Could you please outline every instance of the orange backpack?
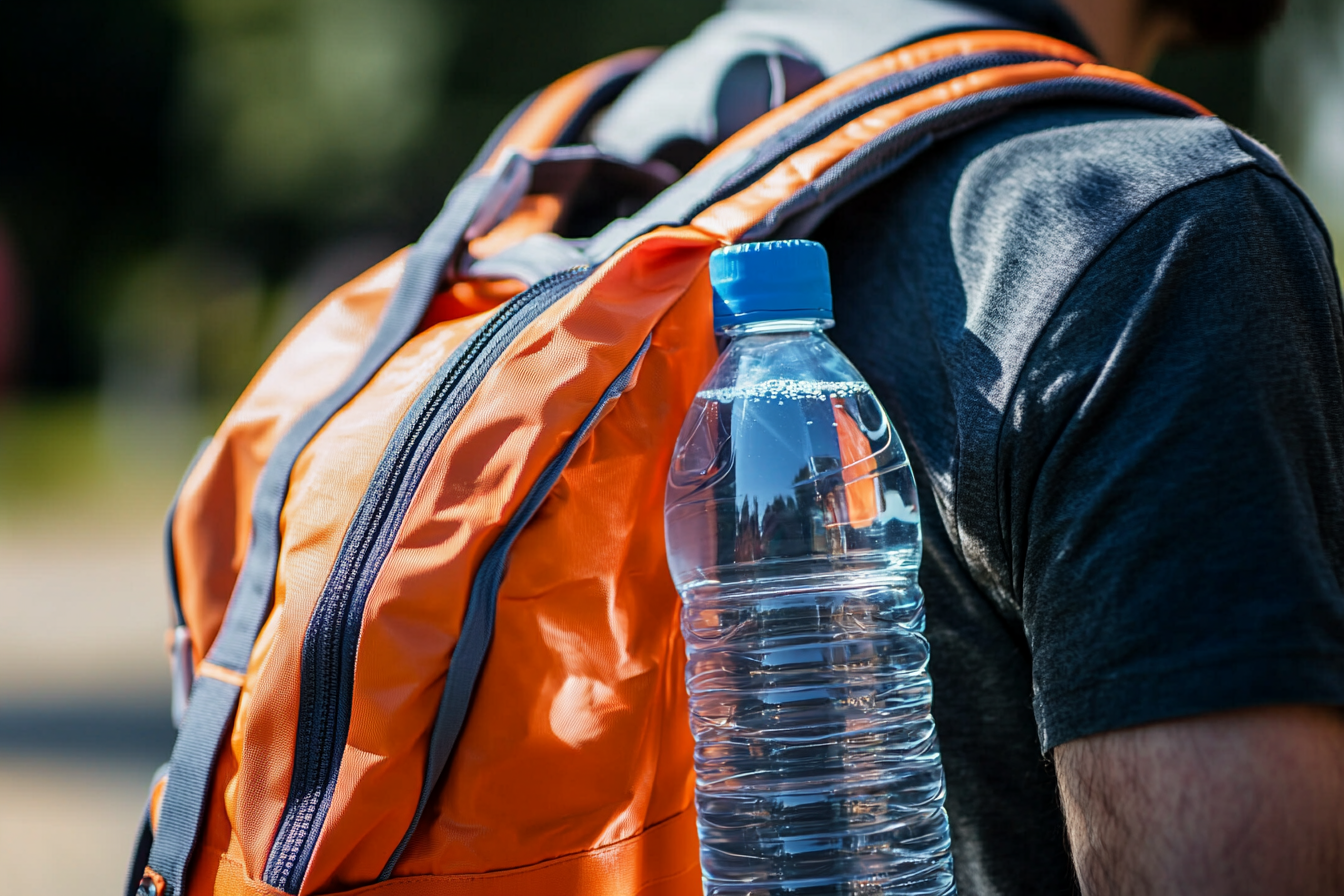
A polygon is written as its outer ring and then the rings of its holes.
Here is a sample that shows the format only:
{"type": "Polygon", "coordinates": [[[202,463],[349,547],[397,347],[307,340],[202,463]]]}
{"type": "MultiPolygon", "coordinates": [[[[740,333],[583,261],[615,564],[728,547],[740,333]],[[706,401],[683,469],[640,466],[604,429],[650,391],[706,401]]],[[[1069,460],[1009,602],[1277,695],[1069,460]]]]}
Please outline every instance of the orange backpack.
{"type": "Polygon", "coordinates": [[[871,60],[818,85],[734,134],[680,181],[573,144],[595,111],[658,55],[643,49],[592,64],[545,89],[501,127],[420,241],[331,294],[298,325],[258,373],[185,478],[167,526],[177,628],[173,642],[181,726],[169,766],[153,787],[128,890],[147,896],[353,893],[570,896],[696,894],[701,892],[678,600],[665,560],[662,506],[666,473],[681,420],[716,355],[706,264],[713,249],[736,241],[803,236],[840,203],[942,138],[1026,104],[1062,100],[1117,103],[1179,117],[1209,114],[1195,104],[1051,38],[1014,31],[977,31],[925,40],[871,60]],[[560,238],[580,201],[595,195],[625,197],[639,210],[582,239],[560,238]]]}

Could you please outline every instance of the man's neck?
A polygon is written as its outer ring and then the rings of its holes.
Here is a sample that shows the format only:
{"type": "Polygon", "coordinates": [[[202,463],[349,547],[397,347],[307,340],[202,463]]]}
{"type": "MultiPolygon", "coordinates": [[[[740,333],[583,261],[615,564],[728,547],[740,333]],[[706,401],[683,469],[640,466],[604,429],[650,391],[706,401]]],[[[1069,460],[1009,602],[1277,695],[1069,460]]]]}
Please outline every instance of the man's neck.
{"type": "Polygon", "coordinates": [[[1137,72],[1149,72],[1162,48],[1184,36],[1189,27],[1182,19],[1168,12],[1151,10],[1143,0],[1056,0],[1072,17],[1097,50],[1104,63],[1137,72]]]}

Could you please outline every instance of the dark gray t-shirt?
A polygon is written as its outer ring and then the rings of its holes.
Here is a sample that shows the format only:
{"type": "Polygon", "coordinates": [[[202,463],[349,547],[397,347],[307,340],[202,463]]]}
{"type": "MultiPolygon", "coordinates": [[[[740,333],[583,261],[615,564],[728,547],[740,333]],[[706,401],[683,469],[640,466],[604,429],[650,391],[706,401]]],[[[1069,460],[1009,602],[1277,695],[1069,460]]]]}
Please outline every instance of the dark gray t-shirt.
{"type": "MultiPolygon", "coordinates": [[[[961,896],[1051,896],[1075,892],[1049,750],[1065,741],[1119,728],[1226,709],[1278,703],[1344,704],[1344,343],[1338,282],[1324,229],[1273,158],[1217,120],[1176,120],[1116,109],[1054,106],[1020,111],[929,150],[904,170],[840,208],[813,234],[830,252],[837,323],[832,337],[862,371],[897,423],[919,475],[934,709],[944,754],[957,880],[961,896]]],[[[903,0],[731,0],[728,9],[635,82],[598,127],[598,143],[637,162],[685,137],[704,150],[726,129],[720,113],[794,91],[758,65],[756,88],[731,76],[743,55],[777,52],[811,64],[819,78],[874,52],[934,32],[976,26],[977,16],[1005,15],[1074,42],[1078,32],[1052,0],[973,0],[972,7],[903,0]]]]}
{"type": "Polygon", "coordinates": [[[1272,158],[1216,120],[1173,120],[1106,108],[1051,108],[1021,112],[944,144],[834,213],[813,236],[830,250],[837,323],[832,337],[867,377],[900,429],[920,474],[925,543],[921,582],[926,594],[937,722],[944,753],[958,882],[962,894],[1063,894],[1075,891],[1048,750],[1071,739],[1134,725],[1231,708],[1284,703],[1344,704],[1344,341],[1338,281],[1323,228],[1272,158]]]}

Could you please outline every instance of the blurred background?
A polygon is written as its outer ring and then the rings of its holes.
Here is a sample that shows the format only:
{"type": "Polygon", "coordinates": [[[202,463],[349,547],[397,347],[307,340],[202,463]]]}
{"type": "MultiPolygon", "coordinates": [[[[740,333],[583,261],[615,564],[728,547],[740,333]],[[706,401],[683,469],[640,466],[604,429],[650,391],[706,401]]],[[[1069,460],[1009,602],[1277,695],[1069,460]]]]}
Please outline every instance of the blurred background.
{"type": "MultiPolygon", "coordinates": [[[[0,4],[0,75],[5,107],[0,119],[0,878],[10,890],[66,894],[114,893],[120,887],[149,776],[172,748],[163,634],[167,619],[160,522],[184,465],[279,338],[324,294],[417,236],[494,124],[529,92],[588,61],[632,46],[672,43],[719,7],[714,0],[46,0],[0,4]]],[[[1268,38],[1252,46],[1175,53],[1161,60],[1156,80],[1199,100],[1279,151],[1337,235],[1344,235],[1344,0],[1290,0],[1288,15],[1268,38]]]]}

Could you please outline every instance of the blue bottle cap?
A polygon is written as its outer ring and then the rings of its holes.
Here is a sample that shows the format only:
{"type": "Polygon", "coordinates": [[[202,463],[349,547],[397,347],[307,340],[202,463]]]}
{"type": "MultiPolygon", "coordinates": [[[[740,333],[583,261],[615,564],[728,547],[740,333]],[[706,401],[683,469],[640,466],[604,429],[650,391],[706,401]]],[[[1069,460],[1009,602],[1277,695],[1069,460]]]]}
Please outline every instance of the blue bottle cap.
{"type": "Polygon", "coordinates": [[[827,255],[823,245],[809,240],[785,240],[736,244],[716,250],[710,255],[709,270],[713,293],[714,325],[716,329],[761,321],[797,318],[832,321],[832,300],[827,255]]]}

